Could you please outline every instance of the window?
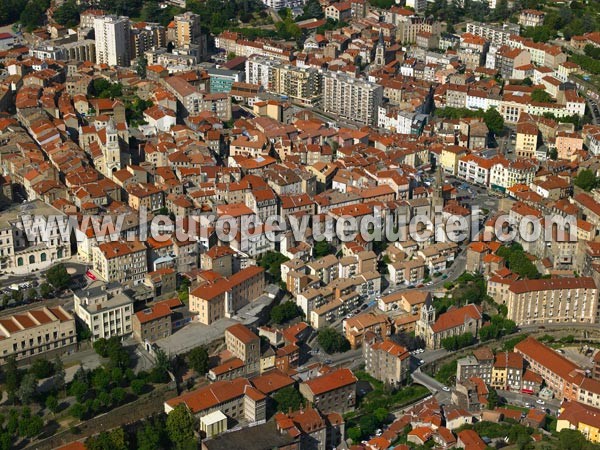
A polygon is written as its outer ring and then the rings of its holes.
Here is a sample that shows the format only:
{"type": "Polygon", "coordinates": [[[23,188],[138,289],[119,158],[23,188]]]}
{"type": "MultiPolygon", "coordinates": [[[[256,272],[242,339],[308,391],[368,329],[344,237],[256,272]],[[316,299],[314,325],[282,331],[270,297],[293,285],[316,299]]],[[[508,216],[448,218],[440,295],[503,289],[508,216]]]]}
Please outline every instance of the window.
{"type": "Polygon", "coordinates": [[[23,259],[24,258],[20,257],[17,260],[17,265],[19,266],[23,266],[23,259]]]}
{"type": "Polygon", "coordinates": [[[47,260],[47,256],[45,252],[41,253],[40,258],[41,262],[45,262],[47,260]]]}
{"type": "Polygon", "coordinates": [[[30,255],[29,258],[29,264],[31,264],[35,263],[35,259],[34,255],[30,255]]]}

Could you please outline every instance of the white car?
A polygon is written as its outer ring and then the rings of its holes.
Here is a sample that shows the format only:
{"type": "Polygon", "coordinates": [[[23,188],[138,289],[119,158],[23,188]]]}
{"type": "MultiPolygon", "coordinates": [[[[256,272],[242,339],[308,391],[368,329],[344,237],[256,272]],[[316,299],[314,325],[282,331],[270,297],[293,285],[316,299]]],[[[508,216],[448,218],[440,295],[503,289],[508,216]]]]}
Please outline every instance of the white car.
{"type": "Polygon", "coordinates": [[[423,365],[425,362],[425,361],[421,359],[420,361],[419,359],[419,365],[423,365]]]}
{"type": "Polygon", "coordinates": [[[442,389],[444,392],[449,392],[450,390],[450,388],[446,386],[443,386],[442,389]]]}
{"type": "Polygon", "coordinates": [[[544,405],[545,403],[542,399],[538,399],[537,398],[536,403],[540,405],[544,405]]]}

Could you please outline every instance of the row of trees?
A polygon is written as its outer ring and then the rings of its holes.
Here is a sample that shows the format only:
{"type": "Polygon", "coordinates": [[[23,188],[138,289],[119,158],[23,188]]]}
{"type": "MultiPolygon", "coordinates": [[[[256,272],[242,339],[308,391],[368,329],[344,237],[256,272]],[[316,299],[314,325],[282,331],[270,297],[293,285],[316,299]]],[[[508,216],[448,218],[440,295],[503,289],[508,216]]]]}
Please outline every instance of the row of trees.
{"type": "Polygon", "coordinates": [[[506,335],[516,332],[517,327],[514,321],[505,318],[499,315],[497,315],[493,317],[492,316],[490,324],[482,327],[479,331],[479,337],[481,341],[486,341],[499,338],[506,335]]]}
{"type": "Polygon", "coordinates": [[[444,349],[448,351],[455,351],[468,346],[472,345],[474,342],[474,337],[472,333],[468,332],[456,336],[452,336],[442,339],[441,344],[444,349]]]}
{"type": "Polygon", "coordinates": [[[121,428],[103,432],[86,440],[85,447],[89,450],[126,450],[132,448],[140,450],[154,450],[163,448],[186,449],[194,449],[198,447],[193,431],[196,426],[195,420],[183,404],[176,407],[168,416],[162,414],[147,418],[134,434],[128,434],[121,428]]]}
{"type": "Polygon", "coordinates": [[[504,120],[501,114],[494,108],[490,108],[485,111],[480,109],[476,110],[472,110],[467,108],[460,108],[447,107],[443,108],[435,109],[435,115],[438,117],[453,119],[458,119],[468,117],[477,117],[483,119],[490,132],[497,134],[501,133],[504,128],[504,120]]]}

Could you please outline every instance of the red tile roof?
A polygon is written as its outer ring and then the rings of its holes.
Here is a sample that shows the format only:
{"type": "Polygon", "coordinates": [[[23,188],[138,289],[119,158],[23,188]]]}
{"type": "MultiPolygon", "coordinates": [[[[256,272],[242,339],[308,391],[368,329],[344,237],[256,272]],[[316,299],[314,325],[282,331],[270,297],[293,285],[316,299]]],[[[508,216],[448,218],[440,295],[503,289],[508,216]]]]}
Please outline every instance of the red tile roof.
{"type": "Polygon", "coordinates": [[[308,386],[313,395],[318,395],[356,383],[358,380],[354,375],[350,369],[342,368],[331,372],[322,376],[306,381],[303,383],[308,386]]]}
{"type": "Polygon", "coordinates": [[[470,304],[463,307],[451,310],[439,316],[435,323],[432,326],[432,330],[437,333],[453,328],[455,328],[465,323],[467,319],[481,320],[482,316],[480,307],[474,304],[470,304]]]}

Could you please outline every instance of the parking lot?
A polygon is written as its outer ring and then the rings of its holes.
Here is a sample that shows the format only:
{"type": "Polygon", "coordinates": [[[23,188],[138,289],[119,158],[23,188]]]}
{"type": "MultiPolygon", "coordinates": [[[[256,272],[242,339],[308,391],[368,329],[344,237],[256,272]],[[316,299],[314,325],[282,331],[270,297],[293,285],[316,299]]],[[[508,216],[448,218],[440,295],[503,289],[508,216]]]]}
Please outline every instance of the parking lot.
{"type": "Polygon", "coordinates": [[[190,323],[170,336],[166,338],[156,341],[156,344],[164,350],[169,355],[185,353],[198,346],[210,344],[212,342],[223,337],[226,328],[239,322],[232,319],[221,319],[209,325],[202,324],[197,322],[190,323]]]}

